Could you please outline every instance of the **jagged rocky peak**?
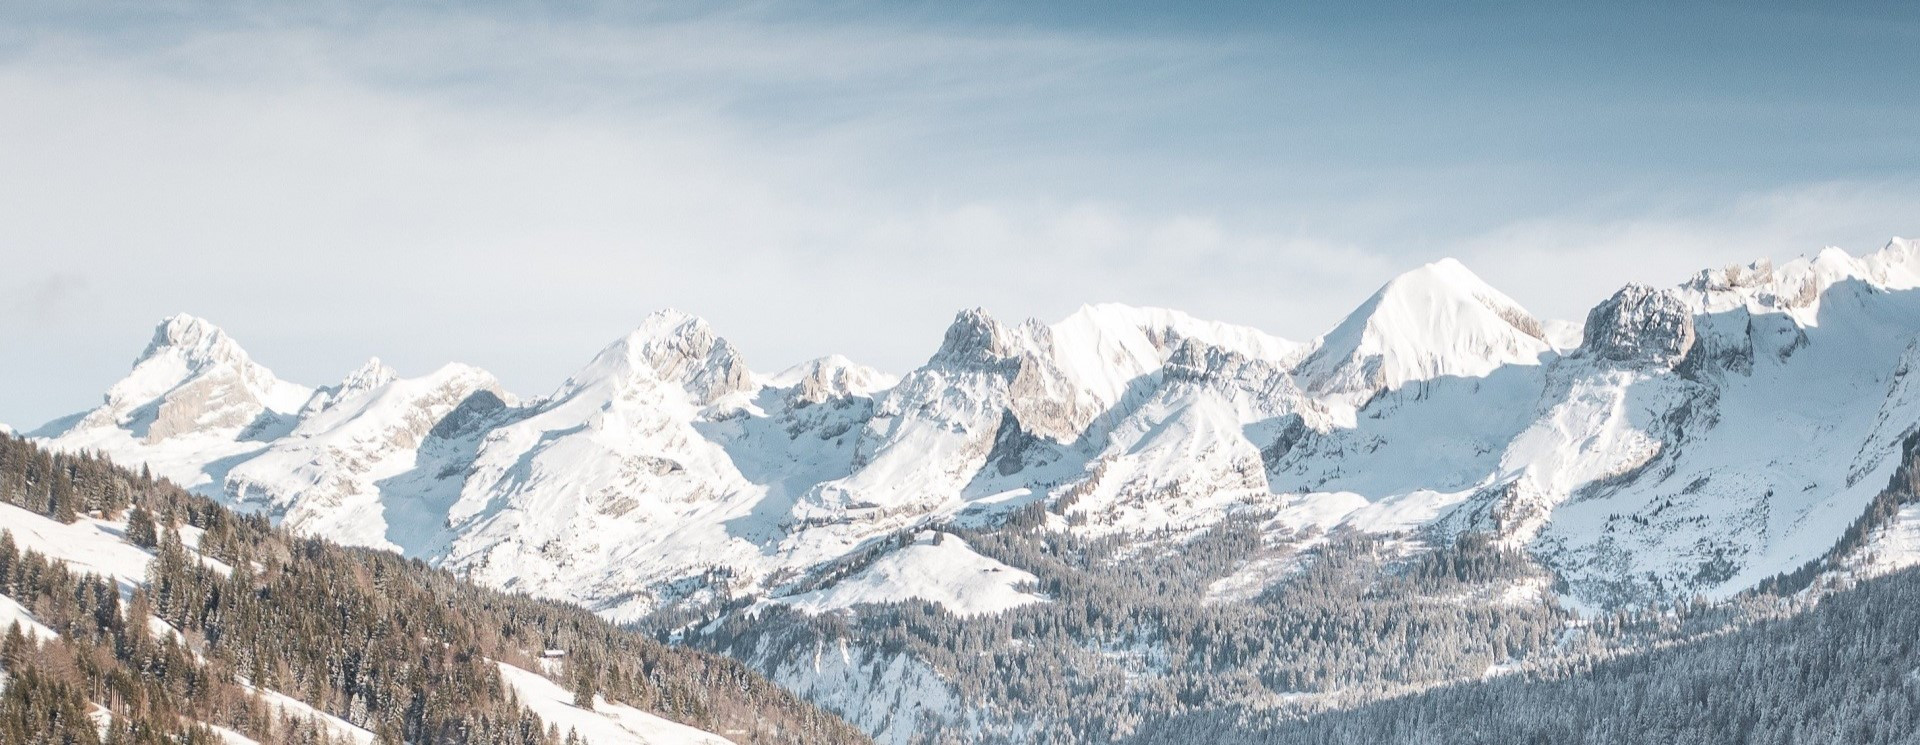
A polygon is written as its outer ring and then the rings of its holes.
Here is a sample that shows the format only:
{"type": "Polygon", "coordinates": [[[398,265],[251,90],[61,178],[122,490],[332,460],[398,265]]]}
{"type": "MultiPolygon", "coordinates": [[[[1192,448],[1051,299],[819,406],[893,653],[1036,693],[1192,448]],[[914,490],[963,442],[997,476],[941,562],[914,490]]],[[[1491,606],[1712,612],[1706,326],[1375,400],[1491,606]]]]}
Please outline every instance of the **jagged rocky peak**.
{"type": "Polygon", "coordinates": [[[1904,290],[1920,287],[1920,242],[1895,237],[1879,250],[1856,257],[1837,247],[1827,247],[1809,256],[1801,256],[1776,266],[1766,258],[1747,264],[1734,264],[1723,268],[1702,270],[1678,288],[1682,297],[1695,306],[1696,312],[1717,313],[1742,307],[1758,312],[1784,311],[1803,324],[1812,323],[1827,289],[1850,281],[1885,290],[1904,290]]]}
{"type": "Polygon", "coordinates": [[[934,356],[932,362],[960,365],[998,363],[1018,353],[1012,330],[991,317],[984,309],[976,307],[958,312],[947,330],[941,346],[934,356]]]}
{"type": "Polygon", "coordinates": [[[229,433],[261,422],[264,413],[284,414],[296,411],[311,391],[278,379],[266,368],[254,362],[233,338],[207,320],[181,313],[163,320],[127,376],[109,388],[99,408],[51,423],[35,434],[53,437],[124,430],[143,442],[153,443],[183,434],[220,431],[229,433]]]}
{"type": "Polygon", "coordinates": [[[647,363],[664,379],[681,381],[706,401],[751,387],[751,374],[738,351],[728,342],[715,334],[705,320],[669,308],[650,315],[635,333],[640,342],[636,348],[647,363]]]}
{"type": "Polygon", "coordinates": [[[803,405],[814,404],[837,398],[856,396],[870,396],[895,384],[898,379],[867,366],[858,364],[841,355],[830,355],[802,363],[773,377],[773,386],[791,388],[793,401],[803,405]]]}
{"type": "Polygon", "coordinates": [[[605,349],[584,369],[570,380],[563,394],[604,383],[623,385],[638,375],[681,385],[695,403],[705,405],[733,393],[751,390],[754,385],[753,376],[741,354],[729,342],[715,334],[705,320],[674,309],[665,309],[649,315],[640,326],[605,349]]]}
{"type": "Polygon", "coordinates": [[[302,409],[302,416],[325,410],[340,400],[381,387],[398,379],[397,371],[388,366],[377,357],[372,357],[360,367],[347,375],[337,384],[318,388],[302,409]]]}
{"type": "Polygon", "coordinates": [[[243,349],[224,331],[207,320],[182,312],[162,320],[156,327],[151,341],[136,362],[136,366],[143,362],[165,356],[171,356],[191,366],[202,366],[212,364],[252,364],[251,360],[243,349]]]}
{"type": "Polygon", "coordinates": [[[1694,344],[1695,330],[1692,312],[1687,303],[1673,292],[1631,283],[1591,310],[1584,328],[1584,349],[1587,354],[1617,362],[1649,364],[1670,367],[1682,361],[1694,344]]]}
{"type": "Polygon", "coordinates": [[[346,377],[339,386],[342,391],[357,391],[374,389],[398,379],[398,372],[377,357],[373,357],[346,377]]]}
{"type": "Polygon", "coordinates": [[[220,328],[204,319],[183,313],[166,318],[157,325],[151,340],[135,362],[131,373],[110,389],[107,395],[107,405],[136,405],[154,399],[193,378],[215,372],[231,374],[242,384],[262,394],[269,392],[280,384],[270,371],[254,362],[241,346],[220,328]]]}
{"type": "Polygon", "coordinates": [[[299,403],[290,399],[296,396],[303,399],[305,391],[279,380],[271,371],[255,362],[239,344],[223,330],[204,319],[186,314],[178,314],[165,319],[156,327],[151,341],[136,361],[131,373],[112,387],[107,394],[107,406],[138,406],[167,395],[195,380],[239,389],[222,395],[229,399],[237,397],[255,399],[265,407],[283,411],[292,410],[299,403]]]}

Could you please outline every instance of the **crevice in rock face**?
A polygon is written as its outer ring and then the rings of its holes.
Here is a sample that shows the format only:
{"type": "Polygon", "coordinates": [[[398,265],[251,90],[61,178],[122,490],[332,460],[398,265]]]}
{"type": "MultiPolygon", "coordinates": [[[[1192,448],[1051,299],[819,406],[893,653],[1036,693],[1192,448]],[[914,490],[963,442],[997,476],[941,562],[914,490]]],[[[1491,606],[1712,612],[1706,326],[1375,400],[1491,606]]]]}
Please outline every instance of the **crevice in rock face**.
{"type": "Polygon", "coordinates": [[[1274,440],[1260,450],[1263,463],[1269,472],[1278,471],[1289,454],[1310,436],[1311,430],[1306,424],[1303,416],[1297,413],[1285,414],[1286,423],[1280,429],[1274,440]]]}
{"type": "Polygon", "coordinates": [[[507,407],[505,401],[493,391],[482,389],[470,395],[447,414],[428,431],[431,437],[441,439],[452,439],[471,432],[475,428],[489,422],[494,415],[507,407]]]}
{"type": "Polygon", "coordinates": [[[993,442],[981,469],[980,474],[1010,475],[1029,468],[1057,461],[1061,456],[1061,445],[1027,431],[1011,411],[1002,414],[993,442]]]}

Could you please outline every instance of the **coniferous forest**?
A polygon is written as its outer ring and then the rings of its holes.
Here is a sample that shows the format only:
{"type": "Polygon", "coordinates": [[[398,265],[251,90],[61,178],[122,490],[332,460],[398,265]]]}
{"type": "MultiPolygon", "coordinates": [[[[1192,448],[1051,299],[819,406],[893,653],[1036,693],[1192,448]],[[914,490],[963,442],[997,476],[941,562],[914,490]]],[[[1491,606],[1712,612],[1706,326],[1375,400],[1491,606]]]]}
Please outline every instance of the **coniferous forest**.
{"type": "Polygon", "coordinates": [[[84,514],[126,519],[128,540],[154,553],[146,583],[128,588],[18,548],[10,534],[0,533],[0,590],[58,636],[47,640],[11,624],[0,646],[6,684],[0,694],[0,743],[36,744],[222,743],[209,724],[267,743],[330,743],[326,728],[264,702],[255,690],[270,689],[374,733],[379,742],[536,745],[571,739],[516,702],[494,663],[539,670],[547,650],[564,651],[564,661],[549,668],[585,703],[597,695],[745,743],[849,743],[866,741],[862,734],[723,657],[668,647],[648,637],[614,627],[585,610],[480,588],[398,555],[294,537],[261,517],[236,514],[173,485],[90,456],[51,454],[19,438],[0,436],[0,496],[5,502],[67,523],[84,514]]]}
{"type": "Polygon", "coordinates": [[[1149,724],[1128,743],[1177,743],[1488,743],[1754,745],[1805,743],[1868,745],[1920,742],[1920,569],[1909,569],[1831,594],[1811,609],[1659,651],[1616,658],[1574,675],[1515,674],[1447,687],[1313,718],[1281,718],[1270,712],[1208,712],[1149,724]]]}

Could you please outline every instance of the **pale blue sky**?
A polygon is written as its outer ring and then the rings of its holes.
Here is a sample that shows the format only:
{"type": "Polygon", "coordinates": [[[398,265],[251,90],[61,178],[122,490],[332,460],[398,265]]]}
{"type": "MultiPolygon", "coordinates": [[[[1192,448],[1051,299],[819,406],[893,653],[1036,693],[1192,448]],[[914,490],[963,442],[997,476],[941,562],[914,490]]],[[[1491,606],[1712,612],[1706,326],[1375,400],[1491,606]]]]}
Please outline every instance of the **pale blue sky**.
{"type": "Polygon", "coordinates": [[[1625,281],[1675,283],[1697,268],[1839,246],[1860,253],[1920,225],[1920,11],[1906,5],[1531,4],[1283,8],[1260,4],[1025,4],[617,5],[559,14],[529,2],[473,9],[287,4],[216,10],[194,4],[0,5],[0,422],[27,427],[91,404],[138,351],[159,316],[183,310],[214,319],[284,377],[323,385],[376,354],[415,375],[451,359],[491,368],[520,394],[541,395],[652,309],[672,305],[707,317],[763,371],[834,351],[899,373],[925,360],[954,310],[979,304],[1006,318],[1058,318],[1085,301],[1165,305],[1305,340],[1323,331],[1394,273],[1451,254],[1542,316],[1572,318],[1625,281]]]}

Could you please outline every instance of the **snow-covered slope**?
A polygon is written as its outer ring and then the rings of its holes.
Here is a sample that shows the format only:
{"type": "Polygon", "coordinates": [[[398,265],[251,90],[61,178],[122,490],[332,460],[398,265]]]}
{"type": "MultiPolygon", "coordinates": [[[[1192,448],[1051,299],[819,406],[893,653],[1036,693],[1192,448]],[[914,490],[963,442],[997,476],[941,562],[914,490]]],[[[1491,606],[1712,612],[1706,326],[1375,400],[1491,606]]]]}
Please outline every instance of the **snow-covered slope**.
{"type": "Polygon", "coordinates": [[[459,364],[448,365],[422,378],[404,379],[375,359],[337,385],[320,390],[304,409],[297,425],[265,450],[226,471],[224,491],[240,504],[262,506],[292,527],[353,545],[395,548],[422,529],[408,522],[414,495],[405,493],[385,494],[383,482],[415,467],[420,446],[454,410],[471,402],[506,405],[498,382],[487,372],[459,364]]]}
{"type": "Polygon", "coordinates": [[[1038,581],[1035,576],[978,554],[959,537],[927,530],[901,549],[880,556],[873,563],[823,589],[780,598],[776,601],[816,613],[852,608],[859,605],[923,601],[940,605],[962,617],[997,612],[1033,602],[1041,602],[1045,599],[1022,587],[1038,581]]]}
{"type": "MultiPolygon", "coordinates": [[[[119,584],[123,597],[146,584],[154,555],[127,541],[125,521],[82,516],[72,523],[63,523],[0,501],[0,528],[17,548],[66,565],[74,573],[104,576],[119,584]]],[[[574,707],[572,693],[543,674],[496,662],[504,683],[509,685],[520,702],[563,733],[573,731],[593,745],[729,745],[726,738],[598,697],[592,710],[574,707]]],[[[242,687],[280,715],[317,723],[329,736],[358,745],[369,745],[377,740],[374,733],[281,692],[241,682],[242,687]]],[[[0,631],[17,623],[25,634],[44,642],[59,635],[38,621],[0,585],[0,631]]],[[[150,616],[145,623],[155,636],[183,637],[163,620],[150,616]]],[[[190,552],[199,543],[200,531],[187,525],[177,528],[190,552]]],[[[198,559],[222,572],[226,567],[210,557],[198,559]]],[[[229,742],[251,742],[245,738],[223,730],[229,742]]],[[[0,686],[5,673],[0,670],[0,686]]]]}
{"type": "Polygon", "coordinates": [[[573,693],[542,674],[503,663],[496,663],[505,682],[520,702],[560,732],[575,734],[590,745],[731,745],[731,740],[596,696],[591,708],[575,707],[573,693]]]}
{"type": "Polygon", "coordinates": [[[10,504],[0,503],[0,529],[10,533],[19,551],[33,550],[51,560],[66,562],[71,570],[113,579],[126,593],[145,582],[147,567],[153,558],[148,552],[124,540],[124,523],[83,517],[72,523],[62,523],[10,504]]]}
{"type": "Polygon", "coordinates": [[[404,546],[492,584],[546,595],[571,597],[615,612],[650,608],[652,584],[699,574],[712,565],[743,562],[759,554],[755,547],[728,534],[727,524],[759,490],[737,470],[724,444],[705,437],[699,423],[749,414],[752,378],[735,350],[700,320],[670,310],[649,317],[640,328],[612,344],[537,407],[504,415],[505,421],[468,438],[471,455],[451,460],[432,474],[447,474],[443,541],[404,546]]]}
{"type": "Polygon", "coordinates": [[[1335,328],[1308,345],[1160,309],[1089,305],[1056,323],[1005,323],[978,309],[960,312],[927,363],[898,378],[831,356],[771,376],[752,373],[743,353],[697,317],[665,310],[609,346],[550,395],[522,403],[484,372],[457,364],[411,379],[375,363],[315,392],[276,379],[221,331],[191,316],[171,318],[102,405],[35,433],[53,447],[100,450],[320,536],[407,552],[496,585],[585,603],[617,619],[750,593],[805,609],[927,598],[964,614],[1006,607],[1014,584],[968,585],[971,562],[889,539],[949,522],[986,528],[1023,504],[1046,503],[1055,529],[1121,537],[1181,534],[1243,510],[1272,515],[1274,531],[1354,529],[1440,539],[1465,531],[1489,531],[1559,570],[1575,596],[1600,605],[1662,595],[1731,593],[1826,551],[1888,479],[1920,411],[1908,374],[1920,357],[1920,246],[1901,239],[1866,257],[1830,250],[1791,262],[1706,272],[1675,288],[1628,287],[1595,308],[1582,325],[1540,322],[1456,261],[1434,262],[1390,281],[1335,328]],[[894,558],[845,577],[828,568],[890,545],[894,558]]]}
{"type": "Polygon", "coordinates": [[[1330,332],[1317,341],[1313,352],[1294,373],[1313,392],[1364,398],[1380,390],[1396,390],[1410,383],[1448,376],[1479,377],[1503,366],[1536,364],[1553,350],[1543,326],[1508,296],[1491,287],[1456,260],[1443,259],[1392,279],[1330,332]]]}
{"type": "MultiPolygon", "coordinates": [[[[125,522],[82,516],[73,523],[62,523],[10,504],[0,503],[0,530],[6,533],[21,552],[31,551],[48,560],[65,564],[72,573],[97,575],[115,582],[124,598],[147,583],[148,565],[155,560],[151,553],[125,540],[125,522]]],[[[368,745],[374,741],[373,733],[315,709],[298,700],[275,691],[248,687],[263,703],[295,719],[316,721],[329,735],[357,745],[368,745]]],[[[0,586],[0,630],[17,621],[26,632],[44,641],[56,634],[26,613],[20,603],[5,594],[0,586]]],[[[150,615],[144,623],[155,636],[180,634],[161,619],[150,615]]],[[[191,527],[181,527],[183,542],[190,551],[198,544],[199,532],[191,527]]],[[[225,571],[225,567],[209,557],[199,557],[201,562],[225,571]]],[[[245,738],[233,734],[228,741],[251,742],[245,738]]]]}

